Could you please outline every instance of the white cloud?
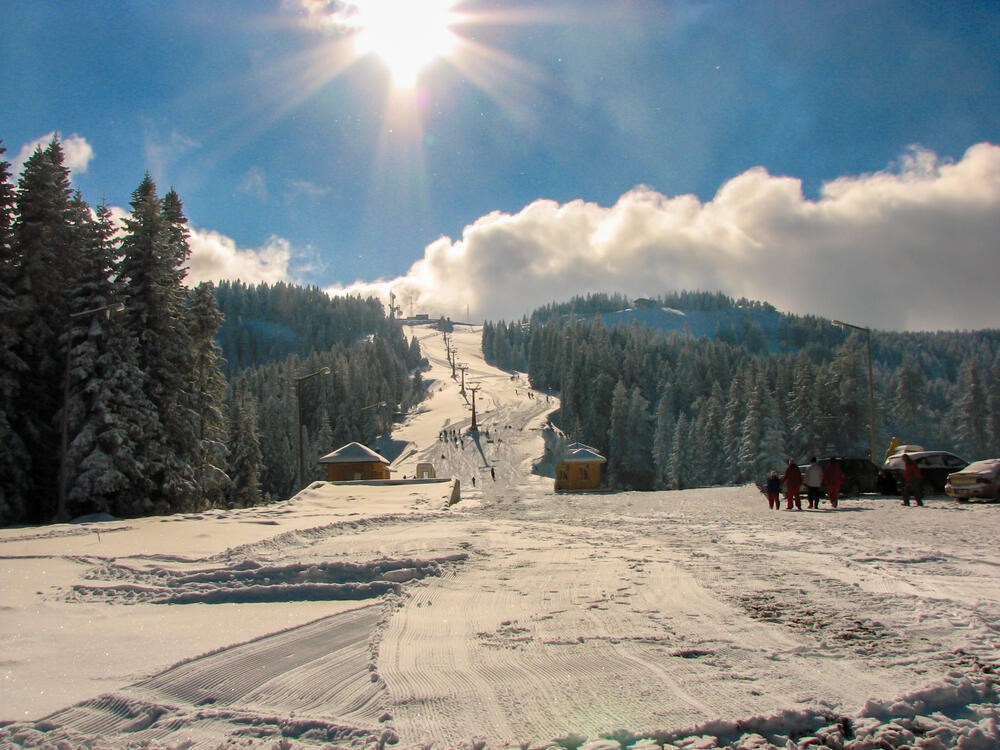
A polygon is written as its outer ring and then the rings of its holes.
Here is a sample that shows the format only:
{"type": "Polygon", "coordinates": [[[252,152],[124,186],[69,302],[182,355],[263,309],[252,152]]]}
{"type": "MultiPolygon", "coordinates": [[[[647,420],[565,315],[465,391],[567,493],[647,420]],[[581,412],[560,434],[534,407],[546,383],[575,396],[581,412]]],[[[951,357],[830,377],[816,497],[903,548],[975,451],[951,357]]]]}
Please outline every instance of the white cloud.
{"type": "Polygon", "coordinates": [[[726,182],[711,201],[703,203],[694,196],[669,197],[641,185],[625,194],[611,208],[576,200],[565,205],[539,199],[514,215],[491,213],[464,229],[461,239],[438,238],[403,277],[332,288],[331,293],[375,294],[386,298],[391,288],[402,302],[405,313],[420,312],[460,319],[515,319],[541,305],[591,291],[620,292],[634,296],[652,296],[683,289],[716,291],[768,301],[787,312],[833,317],[876,328],[922,330],[999,327],[995,296],[1000,286],[1000,146],[984,143],[971,147],[958,163],[950,163],[923,149],[912,148],[892,170],[838,179],[824,185],[818,200],[805,199],[799,179],[774,176],[756,167],[726,182]]]}
{"type": "Polygon", "coordinates": [[[239,280],[249,284],[264,283],[272,284],[283,281],[290,281],[289,268],[291,249],[287,240],[273,236],[262,248],[239,248],[233,239],[213,230],[201,230],[189,227],[190,233],[189,243],[191,251],[186,282],[190,287],[206,281],[239,280]]]}
{"type": "Polygon", "coordinates": [[[46,149],[52,140],[58,138],[64,153],[64,165],[69,169],[71,173],[82,174],[86,172],[90,162],[94,157],[94,150],[85,137],[75,134],[62,138],[57,131],[52,131],[23,145],[12,161],[13,175],[19,176],[25,163],[37,148],[46,149]]]}
{"type": "MultiPolygon", "coordinates": [[[[239,248],[233,239],[215,230],[198,229],[188,224],[190,256],[185,284],[192,287],[203,282],[217,282],[225,280],[240,280],[248,284],[287,282],[292,282],[289,270],[292,254],[291,244],[284,238],[273,236],[260,248],[239,248]]],[[[127,209],[111,206],[111,217],[121,236],[125,231],[125,222],[133,216],[127,209]]]]}
{"type": "Polygon", "coordinates": [[[165,135],[158,132],[151,126],[147,126],[144,135],[144,153],[146,162],[149,166],[150,173],[158,180],[162,179],[170,166],[179,160],[181,156],[192,150],[199,148],[201,144],[197,141],[175,130],[165,135]]]}
{"type": "Polygon", "coordinates": [[[239,186],[240,191],[264,201],[268,199],[268,190],[266,178],[264,174],[259,168],[254,166],[249,169],[244,176],[239,186]]]}
{"type": "Polygon", "coordinates": [[[291,180],[287,182],[286,197],[286,202],[290,204],[294,204],[302,200],[313,202],[319,201],[331,192],[330,188],[321,186],[307,180],[291,180]]]}

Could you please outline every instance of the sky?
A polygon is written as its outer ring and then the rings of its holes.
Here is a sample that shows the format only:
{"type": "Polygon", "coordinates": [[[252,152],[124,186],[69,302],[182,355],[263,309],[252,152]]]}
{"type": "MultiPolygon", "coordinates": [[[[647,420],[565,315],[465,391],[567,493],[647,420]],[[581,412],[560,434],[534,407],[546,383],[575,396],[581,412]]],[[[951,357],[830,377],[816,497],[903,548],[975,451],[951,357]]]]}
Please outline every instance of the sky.
{"type": "Polygon", "coordinates": [[[883,329],[968,329],[1000,326],[992,299],[1000,283],[1000,9],[996,2],[802,2],[603,0],[472,2],[377,0],[246,0],[141,2],[1,0],[0,136],[15,167],[58,133],[83,198],[127,210],[131,193],[149,171],[161,191],[177,189],[192,227],[190,280],[284,281],[355,293],[394,294],[403,311],[473,320],[518,318],[539,306],[593,291],[652,296],[693,288],[769,301],[784,312],[823,315],[883,329]]]}

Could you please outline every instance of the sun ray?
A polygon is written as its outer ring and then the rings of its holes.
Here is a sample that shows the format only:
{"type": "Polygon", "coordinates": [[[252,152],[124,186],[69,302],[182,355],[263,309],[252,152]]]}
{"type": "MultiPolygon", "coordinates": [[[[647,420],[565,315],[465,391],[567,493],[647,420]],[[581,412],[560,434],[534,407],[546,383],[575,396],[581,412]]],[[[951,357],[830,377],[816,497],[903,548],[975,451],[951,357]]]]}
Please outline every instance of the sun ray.
{"type": "Polygon", "coordinates": [[[452,27],[459,19],[453,10],[454,0],[424,0],[417,2],[410,0],[358,0],[358,32],[356,36],[356,47],[359,54],[374,53],[388,66],[396,86],[412,87],[423,70],[435,60],[448,55],[453,48],[456,40],[452,27]]]}

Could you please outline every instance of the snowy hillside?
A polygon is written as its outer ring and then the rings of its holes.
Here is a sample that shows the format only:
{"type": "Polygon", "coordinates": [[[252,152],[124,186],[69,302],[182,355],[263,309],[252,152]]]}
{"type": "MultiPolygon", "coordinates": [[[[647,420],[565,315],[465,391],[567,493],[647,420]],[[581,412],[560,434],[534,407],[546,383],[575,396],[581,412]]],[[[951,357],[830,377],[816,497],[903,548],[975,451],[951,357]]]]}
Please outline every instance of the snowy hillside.
{"type": "Polygon", "coordinates": [[[462,501],[448,506],[452,482],[379,486],[314,484],[287,502],[253,509],[0,530],[0,643],[0,747],[182,748],[459,747],[469,748],[780,747],[983,749],[1000,747],[994,666],[1000,663],[1000,555],[996,544],[1000,508],[931,498],[923,508],[903,508],[892,498],[849,499],[837,511],[772,512],[753,486],[676,492],[555,495],[551,479],[532,473],[543,452],[542,427],[558,403],[481,360],[479,328],[457,326],[451,340],[476,391],[479,436],[469,436],[470,407],[445,360],[443,337],[430,328],[412,328],[432,364],[430,396],[391,436],[395,477],[413,476],[420,461],[461,482],[462,501]]]}

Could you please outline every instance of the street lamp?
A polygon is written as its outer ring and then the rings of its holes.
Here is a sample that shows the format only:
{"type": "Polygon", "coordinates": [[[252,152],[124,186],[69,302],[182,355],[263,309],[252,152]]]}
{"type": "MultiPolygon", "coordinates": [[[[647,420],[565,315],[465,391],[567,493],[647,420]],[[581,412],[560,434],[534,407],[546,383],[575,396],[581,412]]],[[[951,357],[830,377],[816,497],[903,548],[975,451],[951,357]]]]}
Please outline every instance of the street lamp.
{"type": "Polygon", "coordinates": [[[61,445],[58,502],[55,519],[58,522],[64,521],[66,514],[67,474],[68,431],[68,421],[70,394],[70,377],[72,357],[72,337],[73,321],[104,312],[109,316],[115,312],[120,312],[125,309],[123,303],[118,302],[99,307],[69,314],[67,326],[65,368],[63,398],[63,407],[61,425],[61,445]]]}
{"type": "Polygon", "coordinates": [[[878,448],[878,442],[874,385],[873,370],[871,329],[837,320],[832,320],[833,325],[842,328],[848,328],[865,332],[867,339],[867,360],[869,387],[870,427],[871,453],[871,460],[875,461],[878,448]]]}
{"type": "Polygon", "coordinates": [[[320,375],[329,375],[332,370],[328,367],[324,367],[309,374],[295,378],[298,421],[298,464],[299,468],[298,477],[298,485],[300,490],[304,485],[305,474],[304,465],[303,436],[304,428],[304,424],[301,395],[303,382],[320,375]]]}

